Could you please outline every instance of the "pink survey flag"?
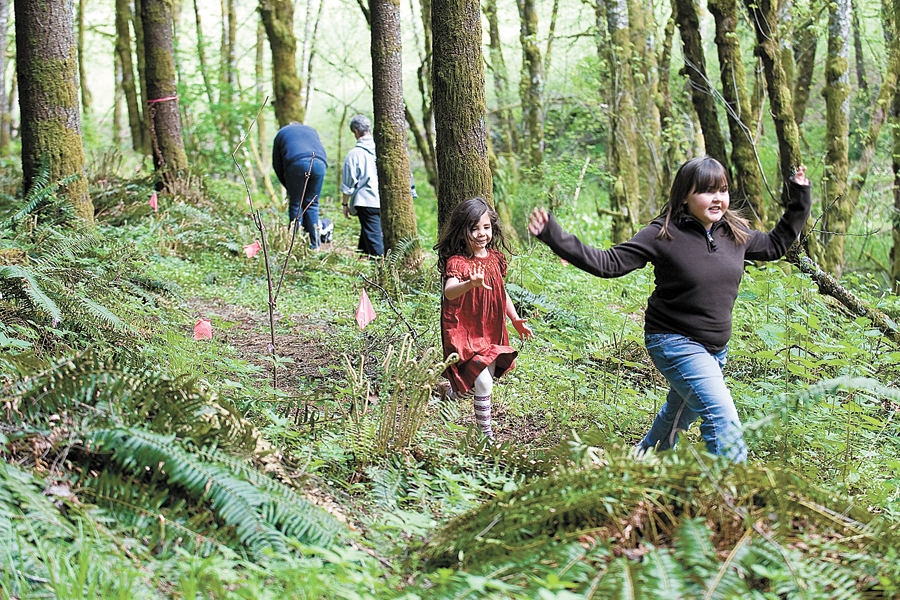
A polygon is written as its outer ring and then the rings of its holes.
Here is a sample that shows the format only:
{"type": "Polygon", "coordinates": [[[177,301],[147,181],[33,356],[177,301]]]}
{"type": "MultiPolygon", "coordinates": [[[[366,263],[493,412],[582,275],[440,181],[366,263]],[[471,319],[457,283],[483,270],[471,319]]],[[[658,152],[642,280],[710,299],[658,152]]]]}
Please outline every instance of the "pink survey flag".
{"type": "Polygon", "coordinates": [[[243,247],[243,249],[247,257],[248,258],[252,258],[260,251],[262,247],[260,241],[256,240],[253,244],[247,245],[243,247]]]}
{"type": "Polygon", "coordinates": [[[197,340],[206,339],[211,340],[212,336],[211,329],[211,324],[209,319],[199,318],[194,328],[194,339],[197,340]]]}
{"type": "Polygon", "coordinates": [[[153,208],[154,212],[158,212],[158,199],[157,192],[154,191],[151,196],[149,202],[150,206],[153,208]]]}
{"type": "Polygon", "coordinates": [[[364,329],[370,322],[376,318],[376,314],[367,294],[363,288],[356,315],[356,320],[361,330],[364,329]]]}

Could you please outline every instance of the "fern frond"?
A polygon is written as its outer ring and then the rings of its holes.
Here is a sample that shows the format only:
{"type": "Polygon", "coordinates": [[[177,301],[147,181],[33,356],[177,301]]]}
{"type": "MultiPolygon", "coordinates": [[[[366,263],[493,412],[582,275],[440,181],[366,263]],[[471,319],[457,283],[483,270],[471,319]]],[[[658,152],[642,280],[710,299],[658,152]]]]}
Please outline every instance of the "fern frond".
{"type": "Polygon", "coordinates": [[[52,320],[61,320],[62,314],[58,306],[41,288],[38,282],[39,277],[30,269],[20,265],[0,266],[0,291],[6,295],[25,295],[31,303],[35,312],[42,312],[48,315],[52,320]]]}
{"type": "Polygon", "coordinates": [[[216,246],[226,249],[230,253],[235,256],[240,255],[243,249],[241,245],[235,242],[231,241],[220,241],[216,243],[216,246]]]}
{"type": "Polygon", "coordinates": [[[208,502],[219,519],[229,527],[233,527],[241,543],[256,551],[268,548],[277,551],[286,551],[283,531],[288,531],[303,543],[320,543],[333,541],[335,528],[329,531],[320,526],[326,518],[317,513],[318,520],[304,520],[298,511],[291,511],[269,493],[267,487],[256,485],[219,463],[207,461],[177,442],[174,436],[164,436],[135,429],[111,428],[91,431],[87,437],[90,446],[96,450],[112,451],[112,460],[139,478],[147,472],[159,472],[167,481],[183,487],[196,502],[208,502]]]}

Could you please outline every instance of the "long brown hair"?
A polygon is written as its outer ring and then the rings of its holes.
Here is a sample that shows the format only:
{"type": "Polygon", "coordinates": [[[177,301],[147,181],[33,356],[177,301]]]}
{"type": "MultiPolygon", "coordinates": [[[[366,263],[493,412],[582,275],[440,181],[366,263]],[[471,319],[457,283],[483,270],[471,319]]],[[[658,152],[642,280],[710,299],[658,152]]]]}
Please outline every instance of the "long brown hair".
{"type": "MultiPolygon", "coordinates": [[[[688,215],[685,202],[689,194],[693,192],[701,193],[715,191],[728,187],[727,171],[720,162],[710,156],[694,157],[682,165],[677,172],[671,187],[669,199],[658,218],[664,221],[656,239],[673,239],[668,229],[673,220],[679,222],[688,215]]],[[[727,226],[727,233],[738,245],[746,241],[750,227],[749,222],[729,206],[723,217],[727,226]]]]}
{"type": "Polygon", "coordinates": [[[438,254],[438,270],[443,276],[449,258],[455,255],[461,255],[469,258],[473,258],[469,242],[472,238],[471,231],[478,223],[485,213],[489,215],[492,231],[492,239],[485,248],[490,249],[505,249],[509,254],[510,250],[503,234],[502,225],[497,212],[493,210],[486,200],[480,197],[475,197],[463,201],[454,208],[448,222],[441,233],[437,243],[433,248],[438,254]]]}

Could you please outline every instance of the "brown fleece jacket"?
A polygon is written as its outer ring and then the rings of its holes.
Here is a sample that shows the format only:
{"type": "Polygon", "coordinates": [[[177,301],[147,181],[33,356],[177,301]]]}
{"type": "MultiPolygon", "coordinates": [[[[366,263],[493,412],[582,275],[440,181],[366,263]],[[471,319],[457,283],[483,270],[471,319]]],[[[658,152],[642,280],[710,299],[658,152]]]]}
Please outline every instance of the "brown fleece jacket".
{"type": "Polygon", "coordinates": [[[683,335],[701,344],[710,352],[717,353],[724,349],[731,336],[733,309],[746,260],[759,261],[775,260],[783,256],[799,234],[809,215],[811,203],[810,187],[789,181],[790,201],[777,225],[768,233],[750,230],[745,244],[738,244],[728,236],[729,225],[723,221],[714,223],[709,233],[691,216],[672,220],[668,230],[673,239],[656,239],[664,221],[657,218],[628,241],[604,251],[587,245],[575,236],[564,231],[552,216],[538,238],[545,243],[559,256],[575,266],[598,277],[609,278],[622,276],[650,263],[654,266],[655,288],[649,299],[645,317],[645,333],[671,333],[683,335]]]}

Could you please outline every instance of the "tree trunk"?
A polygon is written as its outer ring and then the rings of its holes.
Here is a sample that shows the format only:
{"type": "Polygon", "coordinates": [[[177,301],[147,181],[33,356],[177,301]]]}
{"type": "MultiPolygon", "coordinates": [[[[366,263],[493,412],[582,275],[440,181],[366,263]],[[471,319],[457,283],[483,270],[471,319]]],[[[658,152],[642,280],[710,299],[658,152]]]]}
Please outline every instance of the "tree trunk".
{"type": "Polygon", "coordinates": [[[489,63],[498,105],[496,130],[500,132],[500,136],[503,141],[501,152],[514,166],[515,158],[514,154],[519,149],[518,132],[516,122],[510,107],[513,103],[513,98],[510,92],[508,73],[502,51],[497,12],[497,0],[486,0],[484,7],[484,12],[487,19],[489,36],[489,63]]]}
{"type": "Polygon", "coordinates": [[[730,163],[727,152],[726,143],[718,122],[717,110],[714,98],[714,90],[710,89],[706,68],[699,26],[699,20],[693,0],[675,0],[673,4],[677,4],[677,24],[681,36],[685,66],[684,72],[688,75],[692,88],[692,102],[701,126],[706,154],[716,159],[731,173],[730,163]]]}
{"type": "Polygon", "coordinates": [[[292,122],[303,123],[305,115],[301,99],[302,81],[297,75],[296,62],[296,39],[293,32],[293,2],[289,0],[260,0],[259,11],[265,27],[271,50],[273,67],[274,104],[276,120],[280,128],[292,122]]]}
{"type": "MultiPolygon", "coordinates": [[[[892,100],[892,147],[891,160],[893,176],[893,204],[894,214],[900,214],[900,90],[895,89],[892,100]]],[[[891,264],[891,270],[892,290],[895,295],[900,295],[900,219],[892,219],[892,238],[893,244],[890,252],[891,264]]],[[[893,43],[900,37],[895,35],[893,43]]],[[[900,4],[894,0],[895,5],[900,4]]]]}
{"type": "Polygon", "coordinates": [[[612,239],[615,244],[628,240],[634,233],[640,218],[640,186],[638,174],[638,140],[634,102],[634,87],[632,73],[630,33],[626,0],[598,0],[595,9],[599,29],[604,11],[609,37],[607,47],[602,50],[612,76],[608,86],[608,98],[610,117],[608,144],[609,169],[614,180],[611,186],[609,194],[612,217],[612,239]]]}
{"type": "Polygon", "coordinates": [[[135,34],[135,44],[138,78],[143,109],[141,113],[142,119],[142,152],[147,155],[152,155],[151,121],[146,101],[149,97],[147,89],[146,72],[146,55],[145,40],[141,15],[142,0],[134,0],[135,12],[132,16],[132,22],[135,34]]]}
{"type": "Polygon", "coordinates": [[[813,256],[824,269],[839,279],[842,271],[844,250],[844,235],[848,230],[856,208],[847,194],[849,139],[849,104],[850,86],[849,82],[850,32],[850,0],[837,0],[830,4],[829,19],[828,52],[825,68],[825,86],[822,93],[826,101],[825,195],[822,201],[823,207],[822,232],[820,236],[821,248],[816,248],[813,256]]]}
{"type": "Polygon", "coordinates": [[[29,191],[36,177],[41,175],[42,160],[48,161],[50,181],[57,181],[73,175],[77,178],[61,190],[71,205],[76,216],[88,223],[93,223],[93,208],[88,192],[88,183],[84,175],[85,158],[82,143],[78,90],[78,70],[72,4],[67,0],[48,0],[38,3],[27,0],[15,0],[16,51],[21,113],[23,188],[29,191]]]}
{"type": "Polygon", "coordinates": [[[122,102],[124,95],[122,89],[122,81],[123,75],[121,62],[117,54],[114,53],[114,72],[115,86],[112,123],[113,135],[113,146],[118,149],[123,143],[122,121],[122,102]]]}
{"type": "MultiPolygon", "coordinates": [[[[774,5],[771,0],[745,0],[751,23],[754,27],[757,42],[754,53],[762,61],[772,117],[774,122],[779,145],[779,172],[786,177],[791,173],[793,168],[802,164],[802,156],[799,143],[799,130],[795,120],[791,102],[791,90],[781,65],[780,49],[777,39],[777,22],[774,5]]],[[[782,186],[781,204],[786,205],[789,199],[787,195],[787,186],[782,186]]]]}
{"type": "Polygon", "coordinates": [[[779,0],[778,7],[778,39],[780,51],[780,59],[785,75],[785,79],[789,86],[793,86],[794,76],[794,68],[792,42],[794,21],[793,17],[794,13],[794,9],[793,0],[779,0]]]}
{"type": "Polygon", "coordinates": [[[137,152],[146,153],[144,121],[135,80],[134,67],[132,60],[130,25],[132,18],[129,0],[116,0],[116,13],[115,17],[116,33],[116,54],[122,66],[122,87],[127,109],[129,126],[131,134],[132,148],[137,152]]]}
{"type": "Polygon", "coordinates": [[[373,134],[377,153],[377,169],[381,206],[380,210],[385,249],[396,249],[401,241],[418,237],[417,227],[411,191],[411,176],[406,134],[405,107],[402,82],[402,52],[399,3],[388,0],[372,0],[370,4],[374,126],[373,134]]]}
{"type": "Polygon", "coordinates": [[[559,5],[559,0],[553,0],[553,4],[551,12],[551,17],[549,26],[546,50],[544,55],[543,72],[545,74],[549,73],[551,58],[552,47],[555,37],[555,33],[558,15],[559,5]]]}
{"type": "Polygon", "coordinates": [[[708,0],[708,8],[714,17],[716,25],[715,42],[718,52],[723,98],[725,102],[732,148],[731,158],[734,170],[734,177],[731,197],[736,206],[749,209],[745,211],[755,227],[759,228],[765,223],[765,207],[763,203],[762,187],[753,136],[756,124],[751,120],[750,104],[745,92],[747,84],[737,30],[738,14],[736,0],[708,0]]]}
{"type": "MultiPolygon", "coordinates": [[[[77,10],[77,43],[78,61],[79,83],[80,86],[82,113],[87,114],[91,112],[92,95],[87,85],[87,74],[85,70],[84,59],[85,50],[84,43],[84,16],[86,0],[79,0],[77,10]]],[[[2,50],[5,50],[5,37],[2,50]]]]}
{"type": "MultiPolygon", "coordinates": [[[[431,4],[430,0],[419,0],[419,12],[422,24],[422,40],[420,49],[417,35],[417,48],[419,56],[419,65],[417,69],[417,84],[421,98],[422,124],[421,128],[414,124],[415,120],[407,105],[407,121],[414,136],[416,146],[422,158],[426,172],[427,181],[437,193],[439,178],[435,148],[435,133],[434,114],[432,96],[432,31],[431,4]]],[[[410,7],[412,15],[416,13],[414,0],[410,0],[410,7]]]]}
{"type": "Polygon", "coordinates": [[[661,188],[660,183],[661,179],[659,153],[661,146],[661,127],[659,110],[657,105],[658,85],[658,67],[655,52],[655,27],[648,27],[647,22],[653,23],[652,7],[645,6],[646,0],[628,0],[627,4],[629,28],[632,48],[631,65],[636,120],[638,164],[642,166],[638,173],[640,187],[639,196],[640,221],[648,222],[658,214],[660,202],[666,203],[668,189],[661,188]]]}
{"type": "Polygon", "coordinates": [[[481,48],[482,36],[479,3],[473,0],[438,0],[432,5],[433,55],[433,88],[436,134],[436,152],[440,182],[438,189],[438,215],[439,229],[443,228],[456,205],[468,198],[480,195],[493,205],[492,180],[488,160],[484,66],[481,48]]]}
{"type": "Polygon", "coordinates": [[[0,40],[3,40],[2,45],[2,51],[0,51],[0,157],[6,157],[10,155],[11,131],[11,116],[7,108],[8,104],[8,99],[5,76],[6,70],[6,54],[5,49],[7,37],[8,20],[9,12],[9,0],[0,0],[0,40]]]}
{"type": "Polygon", "coordinates": [[[543,95],[543,71],[541,55],[538,43],[538,19],[534,0],[516,0],[520,18],[520,38],[523,54],[520,89],[523,116],[524,150],[525,165],[532,170],[529,175],[534,181],[541,181],[542,174],[540,169],[543,157],[543,122],[544,118],[543,95]]]}
{"type": "MultiPolygon", "coordinates": [[[[261,106],[266,99],[265,86],[265,54],[264,50],[265,38],[265,27],[260,19],[257,29],[257,36],[255,70],[257,99],[257,103],[261,106]]],[[[259,118],[256,123],[257,127],[257,136],[258,148],[257,153],[261,156],[266,156],[269,150],[269,146],[267,141],[266,122],[265,118],[259,118]]],[[[262,175],[268,180],[267,171],[262,175]]]]}
{"type": "Polygon", "coordinates": [[[818,41],[817,12],[812,5],[817,0],[810,0],[809,13],[799,20],[800,26],[794,29],[794,61],[796,65],[796,76],[793,91],[793,110],[796,122],[798,126],[803,123],[808,102],[811,84],[814,72],[816,52],[818,41]]]}
{"type": "Polygon", "coordinates": [[[316,53],[316,46],[318,29],[323,15],[325,3],[324,0],[319,5],[309,44],[309,52],[307,60],[305,64],[306,74],[306,82],[305,87],[306,91],[304,95],[304,115],[308,110],[309,103],[313,88],[313,70],[314,60],[316,53]]]}
{"type": "Polygon", "coordinates": [[[864,98],[869,99],[868,86],[865,65],[862,37],[861,26],[858,14],[857,3],[855,0],[851,0],[851,21],[854,44],[856,75],[858,87],[864,98]]]}
{"type": "Polygon", "coordinates": [[[199,8],[199,0],[194,0],[193,4],[195,16],[197,43],[197,56],[202,79],[209,103],[211,108],[215,103],[214,91],[209,71],[208,62],[206,56],[206,39],[202,29],[201,20],[201,16],[199,8]]]}
{"type": "Polygon", "coordinates": [[[679,150],[678,126],[672,118],[673,110],[673,101],[670,93],[671,55],[674,37],[675,25],[675,7],[673,6],[672,13],[665,24],[663,42],[658,63],[659,67],[658,102],[662,134],[672,142],[665,144],[666,149],[661,157],[662,161],[660,180],[660,189],[669,191],[676,165],[682,162],[679,150]]]}
{"type": "Polygon", "coordinates": [[[183,140],[177,96],[173,36],[172,3],[168,0],[141,0],[141,17],[145,43],[148,114],[150,118],[154,165],[157,172],[168,181],[179,176],[188,166],[183,140]]]}

